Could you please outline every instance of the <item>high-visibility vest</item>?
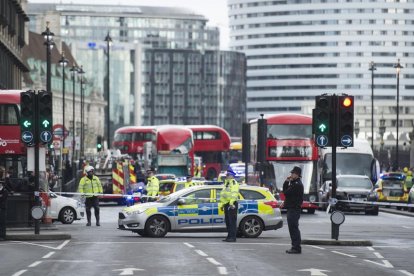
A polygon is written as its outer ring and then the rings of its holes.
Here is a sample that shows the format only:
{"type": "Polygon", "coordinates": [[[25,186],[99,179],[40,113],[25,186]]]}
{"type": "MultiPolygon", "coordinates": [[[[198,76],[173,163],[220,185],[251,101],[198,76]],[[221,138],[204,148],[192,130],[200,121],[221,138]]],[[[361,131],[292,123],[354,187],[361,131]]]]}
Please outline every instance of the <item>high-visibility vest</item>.
{"type": "MultiPolygon", "coordinates": [[[[103,189],[100,181],[98,177],[94,175],[92,178],[93,179],[90,179],[86,176],[82,177],[79,184],[79,193],[83,193],[90,194],[90,193],[101,194],[103,193],[103,189]]],[[[98,195],[86,195],[86,197],[90,197],[97,196],[98,195]]]]}
{"type": "Polygon", "coordinates": [[[239,183],[234,179],[226,179],[224,183],[224,187],[220,193],[220,203],[223,204],[228,204],[232,205],[238,200],[239,190],[239,183]]]}
{"type": "Polygon", "coordinates": [[[146,188],[148,197],[149,196],[157,196],[159,192],[159,181],[157,177],[153,176],[148,178],[147,186],[146,188]]]}

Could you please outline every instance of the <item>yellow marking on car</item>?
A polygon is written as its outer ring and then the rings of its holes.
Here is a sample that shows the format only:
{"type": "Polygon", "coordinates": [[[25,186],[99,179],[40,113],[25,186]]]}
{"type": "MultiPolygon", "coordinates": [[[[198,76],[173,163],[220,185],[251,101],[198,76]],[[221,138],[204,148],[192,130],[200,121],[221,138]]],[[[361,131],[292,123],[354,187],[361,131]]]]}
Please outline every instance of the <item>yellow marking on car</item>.
{"type": "Polygon", "coordinates": [[[145,214],[147,214],[149,216],[154,214],[157,213],[157,209],[156,207],[153,207],[149,208],[145,210],[145,214]]]}

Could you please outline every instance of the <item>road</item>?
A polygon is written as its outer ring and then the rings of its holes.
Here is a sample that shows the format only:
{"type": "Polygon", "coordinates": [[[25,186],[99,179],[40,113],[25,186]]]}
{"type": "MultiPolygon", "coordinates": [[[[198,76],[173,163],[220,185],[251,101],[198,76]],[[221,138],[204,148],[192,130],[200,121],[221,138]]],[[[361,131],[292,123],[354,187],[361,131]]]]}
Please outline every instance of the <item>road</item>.
{"type": "MultiPolygon", "coordinates": [[[[223,233],[170,233],[164,238],[154,239],[141,237],[133,233],[117,230],[117,214],[121,207],[115,206],[101,207],[102,220],[101,227],[85,227],[85,221],[77,221],[71,225],[55,223],[59,231],[71,233],[73,239],[65,241],[0,242],[0,255],[1,275],[179,275],[312,275],[316,276],[331,275],[414,275],[414,267],[412,260],[414,253],[414,218],[380,212],[379,216],[368,216],[356,214],[347,214],[345,222],[340,228],[340,240],[372,240],[373,246],[369,247],[347,246],[316,246],[304,245],[302,255],[289,255],[284,252],[289,248],[290,241],[287,227],[274,231],[266,231],[257,239],[238,239],[237,243],[222,243],[223,233]]],[[[330,239],[331,226],[328,213],[317,211],[314,215],[302,214],[300,225],[303,239],[330,239]]]]}

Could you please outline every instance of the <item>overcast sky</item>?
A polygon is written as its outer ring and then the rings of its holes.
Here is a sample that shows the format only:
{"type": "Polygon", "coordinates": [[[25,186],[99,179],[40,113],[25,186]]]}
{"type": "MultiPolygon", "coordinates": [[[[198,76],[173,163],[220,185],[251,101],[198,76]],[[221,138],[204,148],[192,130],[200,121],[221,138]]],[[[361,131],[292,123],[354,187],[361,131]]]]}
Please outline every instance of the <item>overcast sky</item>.
{"type": "Polygon", "coordinates": [[[221,49],[228,50],[229,36],[227,9],[227,0],[91,0],[87,1],[83,0],[28,0],[29,3],[61,3],[65,4],[69,3],[107,4],[131,5],[154,6],[168,6],[185,7],[205,16],[209,21],[209,25],[220,27],[220,39],[221,49]]]}

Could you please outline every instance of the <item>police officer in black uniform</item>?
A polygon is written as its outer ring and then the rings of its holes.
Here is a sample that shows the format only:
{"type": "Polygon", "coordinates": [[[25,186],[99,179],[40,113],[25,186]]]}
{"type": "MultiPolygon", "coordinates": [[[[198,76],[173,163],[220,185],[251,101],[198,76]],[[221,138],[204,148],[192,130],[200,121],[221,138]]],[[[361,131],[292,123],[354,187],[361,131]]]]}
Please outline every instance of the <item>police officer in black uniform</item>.
{"type": "Polygon", "coordinates": [[[303,185],[301,181],[301,167],[294,166],[289,177],[288,176],[283,185],[283,192],[285,196],[284,206],[287,210],[287,219],[289,231],[291,239],[292,248],[286,251],[286,253],[291,254],[301,254],[301,234],[299,228],[299,220],[301,212],[301,207],[303,200],[304,189],[303,185]]]}

